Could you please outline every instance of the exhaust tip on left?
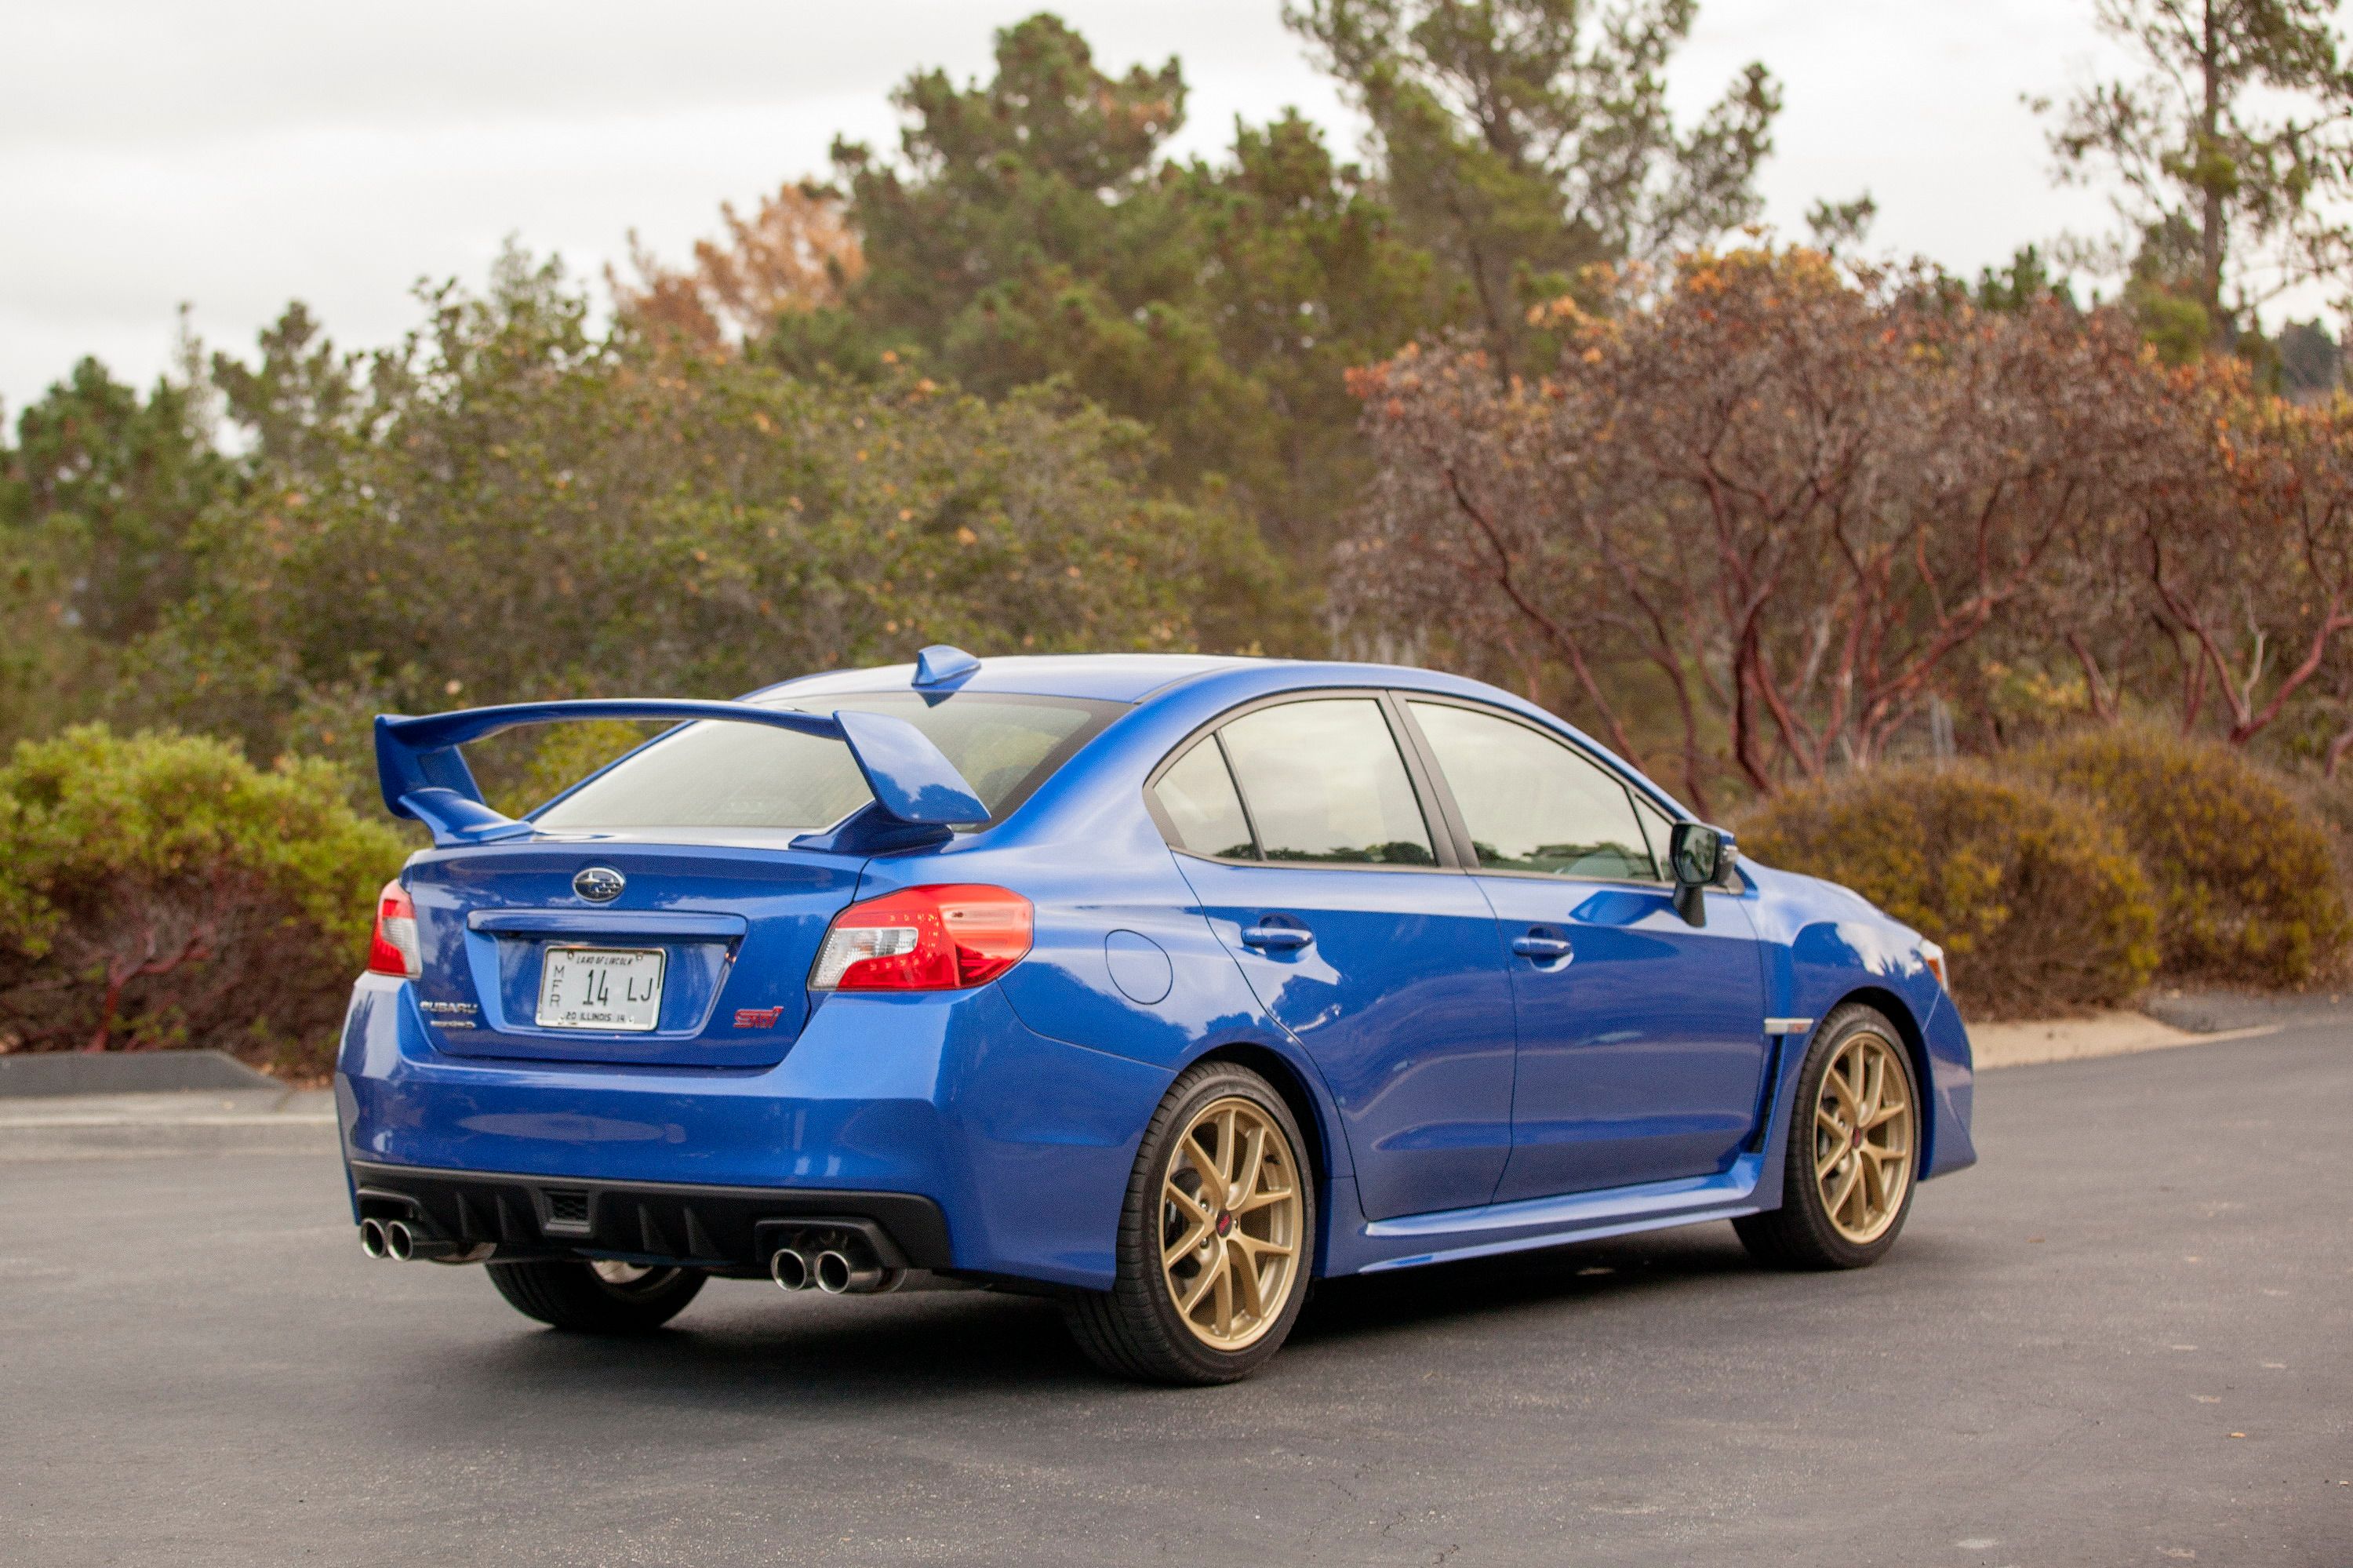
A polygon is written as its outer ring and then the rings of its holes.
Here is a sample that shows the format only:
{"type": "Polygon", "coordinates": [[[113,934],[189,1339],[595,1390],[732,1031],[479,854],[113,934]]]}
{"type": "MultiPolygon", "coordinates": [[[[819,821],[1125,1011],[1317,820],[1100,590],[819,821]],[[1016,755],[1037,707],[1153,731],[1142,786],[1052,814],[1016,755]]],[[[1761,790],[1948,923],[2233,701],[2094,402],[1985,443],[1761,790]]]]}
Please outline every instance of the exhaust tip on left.
{"type": "Polygon", "coordinates": [[[383,1260],[388,1255],[388,1243],[384,1225],[373,1217],[361,1221],[359,1227],[359,1238],[364,1255],[371,1259],[383,1260]]]}

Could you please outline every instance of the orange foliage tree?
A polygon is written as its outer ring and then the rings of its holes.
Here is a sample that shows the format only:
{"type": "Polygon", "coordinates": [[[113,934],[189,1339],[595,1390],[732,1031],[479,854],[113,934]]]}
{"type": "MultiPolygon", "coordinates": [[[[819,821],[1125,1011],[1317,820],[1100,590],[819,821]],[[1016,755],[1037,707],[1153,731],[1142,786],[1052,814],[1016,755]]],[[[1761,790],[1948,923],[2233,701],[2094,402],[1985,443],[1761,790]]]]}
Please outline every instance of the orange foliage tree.
{"type": "Polygon", "coordinates": [[[633,229],[629,235],[633,280],[607,270],[617,313],[650,338],[712,355],[763,336],[780,317],[837,304],[865,270],[860,244],[839,195],[818,184],[787,182],[747,220],[731,202],[721,206],[725,238],[696,241],[691,264],[673,269],[650,253],[633,229]]]}
{"type": "Polygon", "coordinates": [[[1339,602],[1361,625],[1447,629],[1440,658],[1509,673],[1557,667],[1595,729],[1628,756],[1671,749],[1695,805],[1728,773],[1757,793],[1885,757],[1938,695],[1970,685],[1980,643],[1997,637],[2082,667],[2094,704],[2113,712],[2118,682],[2147,682],[2173,648],[2186,727],[2198,725],[2207,692],[2221,692],[2230,739],[2242,744],[2328,667],[2327,653],[2353,622],[2346,415],[2301,411],[2259,397],[2225,364],[2168,369],[2121,317],[2043,300],[2014,312],[1983,312],[1929,274],[1845,269],[1805,249],[1690,254],[1663,278],[1635,272],[1588,279],[1598,314],[1564,299],[1542,313],[1565,346],[1536,382],[1504,376],[1471,344],[1411,349],[1356,376],[1380,474],[1343,559],[1339,602]]]}

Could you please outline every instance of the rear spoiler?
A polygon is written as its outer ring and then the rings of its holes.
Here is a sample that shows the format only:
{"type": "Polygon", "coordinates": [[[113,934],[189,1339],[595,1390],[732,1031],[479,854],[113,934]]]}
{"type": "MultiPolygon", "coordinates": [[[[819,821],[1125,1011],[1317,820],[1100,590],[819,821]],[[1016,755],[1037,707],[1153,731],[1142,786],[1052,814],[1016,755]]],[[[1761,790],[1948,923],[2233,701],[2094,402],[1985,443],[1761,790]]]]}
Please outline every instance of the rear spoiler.
{"type": "MultiPolygon", "coordinates": [[[[849,821],[867,820],[857,838],[878,849],[885,838],[910,842],[946,838],[949,824],[985,822],[990,814],[969,783],[928,737],[906,721],[882,715],[843,710],[826,715],[734,702],[653,699],[586,699],[491,706],[424,716],[378,715],[375,725],[377,768],[383,797],[392,814],[425,823],[438,846],[486,842],[529,834],[533,828],[488,807],[459,747],[519,726],[585,720],[715,720],[763,725],[845,742],[876,799],[849,821]]],[[[844,834],[813,836],[808,847],[852,847],[826,842],[844,834]]]]}

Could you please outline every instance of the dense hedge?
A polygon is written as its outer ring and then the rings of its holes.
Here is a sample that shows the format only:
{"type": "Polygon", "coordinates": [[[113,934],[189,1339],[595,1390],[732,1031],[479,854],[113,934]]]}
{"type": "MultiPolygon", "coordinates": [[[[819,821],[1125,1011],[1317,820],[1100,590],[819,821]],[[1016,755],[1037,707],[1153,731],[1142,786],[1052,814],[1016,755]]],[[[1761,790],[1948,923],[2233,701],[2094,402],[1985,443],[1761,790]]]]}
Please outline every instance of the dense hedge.
{"type": "Polygon", "coordinates": [[[363,962],[374,893],[402,862],[404,846],[390,826],[361,818],[347,806],[347,782],[330,765],[310,760],[263,772],[221,741],[161,733],[121,736],[94,725],[19,746],[0,772],[0,1049],[119,1049],[185,1044],[219,1046],[301,1076],[324,1072],[353,977],[363,962]]]}
{"type": "Polygon", "coordinates": [[[2024,779],[1997,777],[1974,766],[1882,768],[1775,797],[1739,824],[1743,853],[1774,866],[1841,882],[1945,947],[1958,1001],[1972,1019],[2015,1018],[2125,1002],[2147,984],[2158,960],[2157,895],[2123,835],[2087,801],[2024,779]]]}
{"type": "Polygon", "coordinates": [[[2344,948],[2350,932],[2326,829],[2284,789],[2242,754],[2218,744],[2150,727],[2119,726],[2063,736],[2019,756],[2016,766],[2030,775],[2091,798],[2124,832],[2160,895],[2162,969],[2168,977],[2213,982],[2274,986],[2300,984],[2344,948]]]}

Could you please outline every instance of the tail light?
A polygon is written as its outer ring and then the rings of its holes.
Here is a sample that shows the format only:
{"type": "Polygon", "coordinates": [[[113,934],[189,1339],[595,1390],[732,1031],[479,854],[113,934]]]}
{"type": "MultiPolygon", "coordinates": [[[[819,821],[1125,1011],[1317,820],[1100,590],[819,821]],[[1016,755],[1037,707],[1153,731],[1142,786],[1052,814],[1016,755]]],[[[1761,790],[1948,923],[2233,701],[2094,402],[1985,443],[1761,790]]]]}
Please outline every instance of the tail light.
{"type": "Polygon", "coordinates": [[[1002,974],[1029,952],[1034,914],[1029,899],[1004,888],[979,885],[943,885],[911,888],[852,905],[835,916],[807,982],[812,991],[936,991],[976,987],[1002,974]]]}
{"type": "Polygon", "coordinates": [[[380,894],[367,963],[368,972],[414,980],[422,975],[421,953],[414,906],[410,896],[396,880],[386,884],[380,894]]]}

